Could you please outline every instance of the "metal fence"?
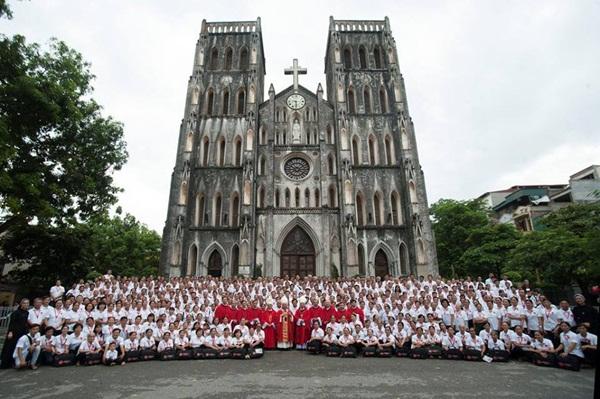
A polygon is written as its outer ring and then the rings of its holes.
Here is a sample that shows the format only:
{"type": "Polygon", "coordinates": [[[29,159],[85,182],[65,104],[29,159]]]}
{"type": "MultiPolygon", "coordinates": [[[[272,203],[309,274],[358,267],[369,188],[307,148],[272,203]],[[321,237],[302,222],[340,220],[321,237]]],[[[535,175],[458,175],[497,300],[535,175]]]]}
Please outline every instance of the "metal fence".
{"type": "Polygon", "coordinates": [[[10,321],[10,316],[14,310],[16,310],[18,306],[0,306],[0,353],[2,349],[9,325],[10,321]]]}

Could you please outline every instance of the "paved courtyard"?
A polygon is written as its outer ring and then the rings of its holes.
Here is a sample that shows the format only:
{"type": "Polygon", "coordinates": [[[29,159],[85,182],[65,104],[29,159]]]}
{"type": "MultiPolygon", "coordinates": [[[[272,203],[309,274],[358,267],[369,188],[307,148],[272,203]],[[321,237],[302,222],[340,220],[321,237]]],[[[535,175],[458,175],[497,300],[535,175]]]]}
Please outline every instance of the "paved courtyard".
{"type": "Polygon", "coordinates": [[[587,369],[578,372],[541,368],[526,363],[490,364],[459,361],[396,359],[335,359],[295,352],[268,352],[262,360],[208,360],[135,363],[108,368],[104,366],[56,368],[45,367],[35,371],[4,370],[0,372],[0,398],[51,398],[55,397],[92,398],[298,398],[465,398],[485,397],[586,399],[593,397],[594,370],[587,369]]]}

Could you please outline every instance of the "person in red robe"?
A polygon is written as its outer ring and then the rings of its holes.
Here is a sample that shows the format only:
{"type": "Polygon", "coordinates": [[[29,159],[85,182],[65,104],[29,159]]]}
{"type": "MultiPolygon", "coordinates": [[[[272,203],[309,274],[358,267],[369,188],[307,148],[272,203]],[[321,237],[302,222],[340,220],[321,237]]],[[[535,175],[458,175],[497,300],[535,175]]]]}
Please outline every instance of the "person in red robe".
{"type": "Polygon", "coordinates": [[[265,334],[264,347],[266,349],[276,349],[277,340],[276,319],[278,315],[276,311],[274,311],[272,307],[273,303],[272,298],[267,301],[267,307],[261,313],[260,317],[260,321],[262,325],[262,328],[265,334]]]}
{"type": "Polygon", "coordinates": [[[321,328],[324,324],[323,313],[323,309],[322,307],[318,305],[318,301],[314,298],[311,302],[311,306],[308,310],[310,317],[310,325],[312,326],[316,320],[321,328]]]}
{"type": "Polygon", "coordinates": [[[214,318],[219,319],[220,322],[224,317],[230,317],[230,312],[231,308],[228,304],[227,296],[222,298],[222,303],[216,306],[214,314],[214,318]]]}
{"type": "Polygon", "coordinates": [[[276,323],[277,327],[277,349],[289,349],[293,347],[294,339],[294,317],[291,311],[289,310],[287,300],[283,299],[281,303],[281,309],[277,313],[277,319],[276,323]]]}
{"type": "Polygon", "coordinates": [[[253,325],[260,323],[260,320],[261,310],[258,306],[258,301],[253,299],[251,308],[248,309],[248,313],[247,318],[250,324],[253,325]]]}
{"type": "Polygon", "coordinates": [[[348,309],[350,314],[350,317],[347,316],[347,319],[350,320],[352,314],[356,314],[359,320],[364,324],[364,314],[363,310],[359,307],[357,306],[356,301],[357,300],[352,299],[350,305],[348,309]]]}
{"type": "Polygon", "coordinates": [[[306,349],[306,344],[310,337],[311,319],[311,314],[310,310],[306,306],[306,299],[301,297],[300,301],[300,305],[295,314],[295,322],[294,341],[296,345],[296,349],[306,349]]]}
{"type": "Polygon", "coordinates": [[[331,305],[330,301],[325,301],[324,307],[321,313],[323,325],[323,328],[326,328],[327,324],[330,323],[332,315],[337,321],[336,313],[336,309],[332,306],[331,305]]]}

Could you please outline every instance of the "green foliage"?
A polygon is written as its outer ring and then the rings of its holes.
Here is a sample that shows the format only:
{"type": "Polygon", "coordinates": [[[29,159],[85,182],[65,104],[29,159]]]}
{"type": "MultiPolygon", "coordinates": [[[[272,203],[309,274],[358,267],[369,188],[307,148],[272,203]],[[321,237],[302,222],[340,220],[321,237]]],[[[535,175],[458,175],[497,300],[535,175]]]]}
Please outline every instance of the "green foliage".
{"type": "Polygon", "coordinates": [[[458,262],[467,275],[474,276],[486,276],[490,271],[499,276],[510,258],[510,252],[517,244],[521,235],[512,225],[504,224],[487,224],[489,225],[472,230],[466,242],[469,246],[462,255],[458,262]]]}
{"type": "Polygon", "coordinates": [[[572,205],[550,214],[543,219],[543,223],[546,228],[542,231],[538,231],[525,235],[511,253],[510,258],[505,270],[521,273],[523,277],[535,282],[540,286],[561,287],[576,281],[584,289],[600,280],[600,203],[589,205],[572,205]]]}
{"type": "Polygon", "coordinates": [[[132,215],[109,217],[104,214],[95,217],[88,222],[69,226],[44,226],[38,225],[16,230],[5,236],[2,242],[4,253],[2,260],[6,262],[26,262],[31,266],[16,271],[11,275],[29,292],[45,291],[58,278],[68,285],[83,277],[92,278],[111,269],[115,275],[137,276],[157,274],[160,251],[160,236],[139,222],[132,215]]]}
{"type": "Polygon", "coordinates": [[[80,54],[59,40],[52,40],[47,51],[36,44],[27,44],[22,36],[7,37],[0,34],[0,234],[13,226],[35,222],[42,225],[72,224],[103,212],[116,202],[119,189],[113,186],[112,172],[120,169],[127,160],[122,124],[101,115],[101,107],[91,97],[93,90],[91,83],[94,77],[80,54]]]}
{"type": "Polygon", "coordinates": [[[468,272],[462,265],[460,260],[466,250],[471,247],[468,240],[473,231],[487,226],[489,222],[484,206],[481,201],[476,200],[462,201],[447,199],[442,199],[431,206],[431,214],[433,218],[433,228],[435,233],[439,267],[441,276],[463,276],[468,272]]]}
{"type": "Polygon", "coordinates": [[[0,0],[0,18],[4,18],[4,17],[8,19],[12,19],[12,12],[9,6],[8,5],[6,0],[0,0]]]}

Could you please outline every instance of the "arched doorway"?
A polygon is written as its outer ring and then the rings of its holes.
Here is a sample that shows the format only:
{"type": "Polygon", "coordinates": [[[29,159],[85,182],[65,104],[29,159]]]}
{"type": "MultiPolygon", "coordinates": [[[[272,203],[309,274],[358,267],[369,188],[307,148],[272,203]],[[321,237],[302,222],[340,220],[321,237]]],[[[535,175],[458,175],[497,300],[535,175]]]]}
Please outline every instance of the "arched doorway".
{"type": "Polygon", "coordinates": [[[293,276],[298,275],[302,277],[310,274],[315,276],[315,250],[312,241],[306,232],[300,227],[296,225],[288,234],[282,243],[280,265],[280,274],[283,275],[293,276]]]}
{"type": "Polygon", "coordinates": [[[379,277],[384,277],[384,276],[389,274],[388,258],[387,257],[385,253],[382,249],[379,249],[376,254],[375,256],[375,260],[374,264],[375,268],[375,275],[379,277]]]}
{"type": "Polygon", "coordinates": [[[217,250],[214,250],[210,256],[208,262],[208,275],[215,277],[221,277],[222,275],[222,268],[223,264],[221,255],[220,254],[217,250]]]}

